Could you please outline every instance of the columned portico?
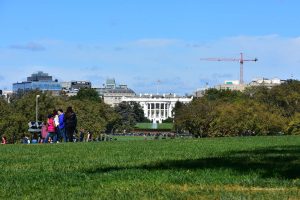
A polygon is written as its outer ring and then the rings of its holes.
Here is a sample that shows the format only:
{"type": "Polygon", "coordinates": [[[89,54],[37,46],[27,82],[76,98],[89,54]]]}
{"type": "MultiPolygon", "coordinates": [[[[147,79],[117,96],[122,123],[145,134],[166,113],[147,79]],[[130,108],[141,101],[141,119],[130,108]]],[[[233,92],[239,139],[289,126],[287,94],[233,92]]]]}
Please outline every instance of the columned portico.
{"type": "Polygon", "coordinates": [[[188,102],[192,101],[192,96],[191,98],[185,97],[178,97],[175,95],[139,95],[141,96],[129,97],[124,97],[123,96],[122,101],[129,102],[136,102],[140,104],[144,112],[145,117],[150,120],[154,123],[162,123],[162,121],[167,119],[173,117],[173,113],[172,112],[174,108],[177,101],[184,103],[188,103],[188,102]]]}

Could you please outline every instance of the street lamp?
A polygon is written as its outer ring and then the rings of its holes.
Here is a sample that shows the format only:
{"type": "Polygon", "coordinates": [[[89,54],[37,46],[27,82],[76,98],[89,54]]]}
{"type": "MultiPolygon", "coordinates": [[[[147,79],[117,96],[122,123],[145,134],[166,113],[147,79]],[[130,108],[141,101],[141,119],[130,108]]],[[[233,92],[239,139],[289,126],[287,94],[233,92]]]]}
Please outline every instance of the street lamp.
{"type": "Polygon", "coordinates": [[[36,124],[38,121],[38,99],[40,96],[41,95],[36,95],[36,124]]]}

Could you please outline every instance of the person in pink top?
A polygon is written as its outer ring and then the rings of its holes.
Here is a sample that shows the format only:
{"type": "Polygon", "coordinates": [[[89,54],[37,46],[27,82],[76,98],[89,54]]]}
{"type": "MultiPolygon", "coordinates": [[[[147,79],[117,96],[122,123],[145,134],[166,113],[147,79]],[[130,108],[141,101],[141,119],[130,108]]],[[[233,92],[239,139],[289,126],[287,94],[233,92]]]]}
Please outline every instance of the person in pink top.
{"type": "Polygon", "coordinates": [[[47,123],[45,122],[43,122],[41,130],[41,143],[44,142],[45,142],[45,140],[48,134],[47,125],[47,123]]]}
{"type": "MultiPolygon", "coordinates": [[[[52,114],[50,114],[48,115],[47,124],[47,132],[48,132],[47,136],[44,141],[44,143],[47,143],[49,140],[49,138],[53,139],[57,138],[55,136],[56,133],[55,126],[54,118],[52,114]]],[[[57,141],[53,141],[54,143],[57,141]]]]}

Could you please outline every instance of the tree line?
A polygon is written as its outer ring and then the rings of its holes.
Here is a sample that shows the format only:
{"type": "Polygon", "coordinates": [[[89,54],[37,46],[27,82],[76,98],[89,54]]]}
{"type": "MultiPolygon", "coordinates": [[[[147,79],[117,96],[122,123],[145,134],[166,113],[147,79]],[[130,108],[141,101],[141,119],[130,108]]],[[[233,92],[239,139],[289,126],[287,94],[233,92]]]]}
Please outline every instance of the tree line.
{"type": "MultiPolygon", "coordinates": [[[[168,121],[174,121],[174,131],[179,133],[188,132],[198,137],[248,136],[249,135],[257,135],[300,134],[300,82],[296,80],[288,80],[286,83],[269,88],[263,86],[249,87],[243,92],[227,90],[208,89],[201,98],[194,98],[192,102],[188,104],[184,104],[177,102],[173,111],[174,119],[168,119],[168,121]]],[[[123,102],[113,108],[103,102],[96,91],[92,89],[81,89],[76,96],[68,97],[64,95],[54,96],[47,92],[33,91],[20,96],[13,96],[8,104],[4,99],[0,99],[0,135],[5,134],[9,141],[18,141],[24,134],[28,134],[28,122],[35,120],[36,95],[40,95],[38,105],[38,117],[39,121],[45,121],[48,114],[52,113],[53,109],[57,109],[61,108],[65,110],[68,106],[72,106],[77,115],[78,121],[78,125],[77,129],[83,129],[94,133],[95,134],[131,131],[138,122],[150,122],[144,116],[143,110],[139,104],[135,102],[123,102]]]]}
{"type": "Polygon", "coordinates": [[[248,87],[244,92],[227,90],[208,89],[201,98],[196,98],[190,103],[185,105],[177,102],[174,111],[175,128],[177,132],[188,132],[193,134],[198,137],[212,137],[235,136],[261,135],[296,134],[300,134],[300,82],[296,80],[289,80],[285,83],[269,88],[262,86],[248,87]]]}

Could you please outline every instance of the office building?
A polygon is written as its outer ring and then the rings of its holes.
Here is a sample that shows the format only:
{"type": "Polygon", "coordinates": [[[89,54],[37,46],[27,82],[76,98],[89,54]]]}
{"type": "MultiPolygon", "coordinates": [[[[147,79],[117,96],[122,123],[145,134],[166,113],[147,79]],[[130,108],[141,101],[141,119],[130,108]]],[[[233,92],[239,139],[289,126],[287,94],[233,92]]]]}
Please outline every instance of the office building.
{"type": "Polygon", "coordinates": [[[33,90],[48,91],[53,92],[51,93],[56,94],[58,95],[61,90],[61,86],[58,82],[57,80],[53,80],[51,75],[50,77],[48,74],[41,71],[38,72],[33,74],[29,77],[27,77],[27,81],[13,83],[13,93],[18,94],[22,94],[33,90]]]}

